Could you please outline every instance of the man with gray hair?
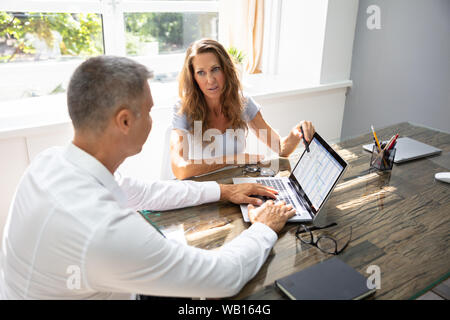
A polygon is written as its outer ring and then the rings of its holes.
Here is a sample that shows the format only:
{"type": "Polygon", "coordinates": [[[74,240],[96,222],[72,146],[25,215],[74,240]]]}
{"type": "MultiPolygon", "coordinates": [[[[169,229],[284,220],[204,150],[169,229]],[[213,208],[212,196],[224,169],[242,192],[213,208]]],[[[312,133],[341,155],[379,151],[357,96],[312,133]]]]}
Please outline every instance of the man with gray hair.
{"type": "Polygon", "coordinates": [[[257,184],[235,185],[220,185],[215,182],[169,181],[144,182],[114,175],[119,165],[128,157],[139,153],[152,127],[150,112],[153,102],[148,80],[151,75],[146,68],[130,59],[121,57],[102,56],[89,59],[80,65],[72,75],[67,94],[69,111],[75,131],[73,141],[67,147],[53,147],[39,154],[26,171],[17,188],[8,216],[2,243],[3,268],[0,274],[0,288],[3,299],[128,299],[138,294],[185,297],[221,297],[234,295],[257,273],[277,239],[277,234],[294,213],[292,207],[269,201],[257,208],[250,206],[251,227],[217,251],[207,251],[168,240],[142,218],[136,211],[140,209],[165,210],[197,205],[220,200],[242,203],[260,204],[258,199],[248,196],[256,194],[275,198],[276,191],[257,184]]]}

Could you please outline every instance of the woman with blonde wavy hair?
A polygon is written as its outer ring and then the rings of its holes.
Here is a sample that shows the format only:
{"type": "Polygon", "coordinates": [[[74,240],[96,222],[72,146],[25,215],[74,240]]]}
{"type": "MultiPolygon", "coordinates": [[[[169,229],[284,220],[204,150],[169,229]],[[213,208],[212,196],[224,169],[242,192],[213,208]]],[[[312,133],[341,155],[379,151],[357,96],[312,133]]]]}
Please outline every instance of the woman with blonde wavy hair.
{"type": "Polygon", "coordinates": [[[281,156],[286,157],[293,152],[303,137],[301,131],[303,130],[306,140],[310,140],[314,133],[314,128],[310,121],[303,121],[293,128],[287,137],[281,138],[277,132],[271,128],[262,116],[259,105],[250,97],[244,95],[233,61],[223,46],[217,41],[210,39],[203,39],[193,42],[187,50],[183,67],[179,77],[179,91],[180,101],[174,106],[170,147],[172,172],[179,180],[213,171],[234,164],[256,163],[261,160],[263,156],[244,154],[248,128],[252,129],[256,136],[281,156]]]}

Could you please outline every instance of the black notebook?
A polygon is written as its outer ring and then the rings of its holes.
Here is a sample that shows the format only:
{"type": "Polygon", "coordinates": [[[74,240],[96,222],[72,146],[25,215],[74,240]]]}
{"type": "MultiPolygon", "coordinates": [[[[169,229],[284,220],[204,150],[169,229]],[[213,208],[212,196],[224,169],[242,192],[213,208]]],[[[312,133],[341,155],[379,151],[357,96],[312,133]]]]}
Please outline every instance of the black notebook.
{"type": "Polygon", "coordinates": [[[274,282],[290,299],[297,300],[343,300],[362,299],[375,292],[376,289],[369,289],[367,285],[367,279],[351,267],[336,257],[335,257],[278,280],[274,282]]]}

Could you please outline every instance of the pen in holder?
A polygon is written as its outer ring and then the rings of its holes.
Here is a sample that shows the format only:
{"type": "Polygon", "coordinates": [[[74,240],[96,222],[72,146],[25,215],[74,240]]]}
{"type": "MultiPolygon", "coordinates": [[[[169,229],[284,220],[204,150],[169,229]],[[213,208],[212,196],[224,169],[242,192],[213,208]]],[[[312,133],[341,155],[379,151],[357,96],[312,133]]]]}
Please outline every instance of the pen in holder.
{"type": "Polygon", "coordinates": [[[384,149],[380,152],[375,144],[373,147],[371,160],[370,161],[370,167],[373,168],[383,171],[393,170],[392,169],[395,157],[396,149],[392,148],[389,150],[384,149]]]}

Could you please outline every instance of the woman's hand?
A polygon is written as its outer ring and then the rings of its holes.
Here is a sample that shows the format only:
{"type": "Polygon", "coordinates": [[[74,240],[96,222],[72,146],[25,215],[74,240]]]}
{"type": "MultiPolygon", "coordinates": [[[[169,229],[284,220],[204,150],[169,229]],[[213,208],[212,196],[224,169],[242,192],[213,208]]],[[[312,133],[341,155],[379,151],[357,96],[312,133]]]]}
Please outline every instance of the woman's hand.
{"type": "Polygon", "coordinates": [[[290,132],[288,136],[282,139],[280,156],[287,157],[293,152],[298,145],[304,136],[308,144],[310,142],[315,132],[315,128],[310,121],[302,121],[294,127],[290,132]],[[303,129],[303,134],[302,132],[303,129]]]}
{"type": "Polygon", "coordinates": [[[292,129],[293,134],[298,137],[299,140],[303,138],[303,136],[304,136],[307,142],[309,143],[312,139],[313,136],[315,132],[315,129],[311,121],[301,121],[299,124],[292,129]],[[302,133],[303,130],[303,134],[302,133]]]}

